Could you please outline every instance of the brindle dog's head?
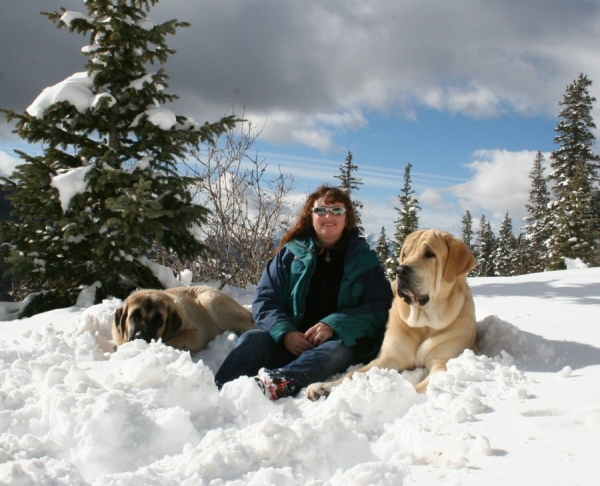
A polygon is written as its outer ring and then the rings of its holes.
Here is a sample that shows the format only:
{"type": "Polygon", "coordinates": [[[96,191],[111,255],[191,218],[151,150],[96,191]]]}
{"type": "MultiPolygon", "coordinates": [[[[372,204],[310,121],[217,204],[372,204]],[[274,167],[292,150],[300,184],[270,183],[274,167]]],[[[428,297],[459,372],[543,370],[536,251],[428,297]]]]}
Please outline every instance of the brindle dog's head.
{"type": "Polygon", "coordinates": [[[170,296],[159,290],[141,290],[128,297],[120,308],[115,313],[112,329],[113,342],[118,346],[126,342],[138,339],[142,339],[148,342],[162,338],[163,342],[167,342],[182,327],[182,321],[175,308],[174,302],[170,296]]]}

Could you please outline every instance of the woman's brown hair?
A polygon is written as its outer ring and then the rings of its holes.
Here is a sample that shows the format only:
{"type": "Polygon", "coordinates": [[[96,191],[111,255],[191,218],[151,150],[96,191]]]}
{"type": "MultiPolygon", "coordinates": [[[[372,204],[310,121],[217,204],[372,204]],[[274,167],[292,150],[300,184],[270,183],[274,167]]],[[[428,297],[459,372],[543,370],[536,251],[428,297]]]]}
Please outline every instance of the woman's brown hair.
{"type": "Polygon", "coordinates": [[[323,198],[327,204],[342,203],[346,210],[346,230],[350,231],[356,228],[356,213],[350,197],[341,189],[324,184],[308,196],[306,202],[298,219],[295,225],[283,235],[279,245],[274,252],[277,253],[284,245],[295,237],[311,235],[313,231],[312,220],[312,211],[315,201],[323,198]]]}

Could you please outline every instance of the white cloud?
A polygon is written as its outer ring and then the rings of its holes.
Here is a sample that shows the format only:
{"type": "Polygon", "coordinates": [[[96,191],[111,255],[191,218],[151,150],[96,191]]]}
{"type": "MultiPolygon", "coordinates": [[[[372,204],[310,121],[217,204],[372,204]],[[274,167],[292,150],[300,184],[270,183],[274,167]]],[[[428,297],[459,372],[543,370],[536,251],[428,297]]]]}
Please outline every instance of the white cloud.
{"type": "Polygon", "coordinates": [[[459,198],[462,209],[469,210],[473,216],[480,214],[486,214],[487,218],[500,221],[507,211],[513,222],[513,227],[519,228],[526,213],[526,205],[528,201],[531,182],[529,175],[537,152],[531,151],[512,152],[507,150],[480,150],[474,153],[474,161],[468,164],[468,168],[474,172],[473,178],[466,182],[449,188],[448,192],[459,198]]]}
{"type": "Polygon", "coordinates": [[[445,211],[454,208],[454,205],[450,202],[444,200],[443,194],[438,190],[430,188],[427,188],[418,194],[417,198],[422,208],[428,207],[434,210],[445,211]]]}
{"type": "Polygon", "coordinates": [[[454,114],[461,113],[466,115],[475,119],[483,119],[497,116],[501,112],[502,100],[488,87],[481,86],[476,82],[472,82],[467,86],[451,86],[444,88],[435,88],[431,89],[422,96],[422,101],[424,105],[437,110],[447,112],[454,114]]]}
{"type": "Polygon", "coordinates": [[[20,159],[16,158],[9,155],[5,152],[0,150],[0,177],[5,177],[9,178],[15,170],[16,166],[21,164],[24,162],[20,159]]]}
{"type": "MultiPolygon", "coordinates": [[[[372,4],[354,0],[314,0],[307,4],[300,2],[180,0],[174,5],[164,1],[151,10],[151,17],[158,22],[175,17],[192,24],[168,40],[177,53],[168,63],[171,89],[182,97],[177,107],[200,120],[212,120],[232,105],[243,106],[256,116],[270,119],[264,138],[285,145],[300,143],[325,151],[333,150],[335,134],[363,126],[371,113],[390,113],[409,118],[422,106],[477,118],[495,117],[506,112],[522,114],[556,114],[556,103],[568,82],[581,70],[594,79],[600,79],[600,68],[592,40],[598,36],[599,3],[578,1],[565,10],[563,0],[455,1],[405,2],[382,0],[372,4]]],[[[65,64],[82,66],[82,59],[77,48],[65,49],[64,42],[81,45],[81,37],[52,33],[52,27],[39,18],[37,6],[24,4],[4,7],[0,28],[10,37],[21,39],[1,56],[9,56],[0,64],[11,67],[4,74],[0,106],[24,106],[54,79],[64,79],[65,64]],[[25,17],[33,27],[25,40],[18,34],[25,17]],[[44,67],[44,78],[34,92],[30,88],[39,77],[36,66],[44,67]]],[[[65,3],[67,8],[84,10],[79,0],[46,0],[48,10],[65,3]]],[[[598,98],[598,85],[591,90],[598,98]]]]}
{"type": "Polygon", "coordinates": [[[364,125],[364,121],[371,113],[386,113],[411,119],[421,106],[480,119],[508,114],[556,114],[556,103],[568,82],[582,70],[593,79],[600,77],[600,68],[587,51],[581,50],[582,40],[596,37],[598,7],[564,9],[561,0],[550,0],[535,8],[533,2],[447,2],[443,0],[411,3],[381,0],[376,7],[363,2],[335,0],[315,1],[301,7],[293,2],[254,2],[251,10],[246,1],[231,0],[225,9],[218,4],[202,2],[191,10],[187,2],[181,2],[180,10],[195,27],[186,44],[176,45],[178,56],[186,56],[190,38],[215,39],[220,59],[227,59],[226,63],[214,64],[215,54],[209,50],[193,51],[195,66],[186,65],[186,71],[201,70],[201,75],[186,78],[183,82],[219,110],[233,102],[269,119],[263,138],[282,144],[304,144],[323,151],[335,150],[335,135],[364,125]],[[229,32],[227,42],[218,42],[224,36],[216,30],[229,32]],[[477,11],[477,22],[472,22],[472,13],[477,11]],[[560,28],[560,42],[553,34],[560,28]]]}

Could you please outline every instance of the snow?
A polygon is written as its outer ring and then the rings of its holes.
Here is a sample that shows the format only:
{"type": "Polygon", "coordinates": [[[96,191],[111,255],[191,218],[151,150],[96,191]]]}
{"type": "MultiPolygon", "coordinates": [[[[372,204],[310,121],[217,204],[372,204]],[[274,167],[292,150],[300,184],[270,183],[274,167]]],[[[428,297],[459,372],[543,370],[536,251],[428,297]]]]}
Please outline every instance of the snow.
{"type": "Polygon", "coordinates": [[[151,107],[146,110],[144,114],[148,117],[148,121],[163,130],[168,130],[174,126],[177,122],[175,114],[169,109],[164,107],[151,107]]]}
{"type": "Polygon", "coordinates": [[[155,26],[155,24],[152,20],[145,18],[146,19],[141,19],[136,21],[136,25],[141,28],[148,31],[152,30],[155,26]]]}
{"type": "Polygon", "coordinates": [[[71,199],[76,195],[85,192],[87,185],[85,178],[86,174],[94,166],[90,165],[86,165],[72,169],[62,171],[51,179],[51,186],[56,188],[59,193],[59,198],[63,212],[67,212],[71,199]]]}
{"type": "Polygon", "coordinates": [[[142,264],[150,269],[153,274],[161,283],[165,288],[171,288],[181,286],[182,284],[174,275],[171,269],[162,265],[158,264],[145,257],[140,257],[139,260],[142,264]]]}
{"type": "Polygon", "coordinates": [[[87,72],[78,72],[53,86],[45,88],[41,93],[25,111],[32,116],[38,118],[43,118],[46,109],[56,103],[63,102],[67,102],[75,107],[78,112],[83,113],[91,107],[95,99],[95,95],[91,90],[93,83],[87,72]]]}
{"type": "Polygon", "coordinates": [[[71,26],[72,21],[78,19],[82,19],[90,21],[91,19],[87,16],[81,13],[77,12],[69,11],[64,11],[66,12],[62,15],[60,20],[68,27],[72,27],[71,26]]]}
{"type": "MultiPolygon", "coordinates": [[[[0,323],[0,483],[14,485],[300,485],[404,485],[417,484],[464,485],[597,485],[597,447],[600,431],[600,268],[573,268],[568,270],[513,277],[471,278],[481,340],[479,353],[467,352],[449,362],[449,371],[434,376],[426,396],[416,394],[411,384],[420,380],[423,370],[401,373],[380,369],[344,382],[328,399],[313,403],[302,396],[273,402],[263,396],[251,378],[241,378],[217,390],[212,375],[236,341],[235,335],[224,333],[194,357],[159,343],[131,342],[114,351],[110,338],[110,319],[121,302],[115,298],[94,306],[62,309],[19,320],[0,323]]],[[[251,303],[251,292],[226,287],[226,291],[244,305],[251,303]]],[[[10,304],[0,304],[2,315],[9,315],[10,304]]]]}
{"type": "MultiPolygon", "coordinates": [[[[45,110],[56,103],[66,102],[72,105],[80,113],[84,113],[91,108],[96,108],[104,103],[108,108],[117,102],[110,93],[100,93],[96,94],[92,91],[93,85],[93,79],[85,72],[78,72],[53,86],[45,88],[25,111],[32,116],[38,118],[43,118],[45,110]]],[[[176,115],[169,109],[162,106],[148,106],[134,121],[131,127],[135,128],[142,116],[146,116],[149,122],[163,130],[169,130],[177,124],[176,115]]],[[[131,87],[138,90],[143,88],[144,83],[153,82],[152,74],[147,74],[132,82],[131,87]]],[[[95,46],[88,46],[86,50],[93,50],[95,46]]],[[[162,89],[163,85],[156,85],[158,89],[162,89]]]]}
{"type": "Polygon", "coordinates": [[[149,83],[150,85],[153,81],[153,75],[150,73],[146,73],[146,74],[137,79],[130,83],[130,86],[132,89],[139,90],[143,89],[144,85],[144,84],[149,83]]]}

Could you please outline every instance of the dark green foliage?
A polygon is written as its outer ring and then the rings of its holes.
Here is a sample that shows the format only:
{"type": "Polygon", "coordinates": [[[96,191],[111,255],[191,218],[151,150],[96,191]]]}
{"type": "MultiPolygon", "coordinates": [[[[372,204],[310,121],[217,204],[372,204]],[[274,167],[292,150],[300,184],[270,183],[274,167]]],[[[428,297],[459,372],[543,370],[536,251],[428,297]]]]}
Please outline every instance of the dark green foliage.
{"type": "Polygon", "coordinates": [[[574,259],[579,258],[586,264],[592,264],[596,255],[597,247],[593,202],[591,184],[589,177],[589,171],[582,165],[578,165],[574,174],[569,183],[569,191],[562,191],[562,198],[553,205],[555,211],[553,219],[554,230],[549,241],[550,249],[548,267],[552,269],[566,269],[564,258],[574,259]]]}
{"type": "Polygon", "coordinates": [[[600,191],[597,187],[592,195],[591,208],[593,223],[594,241],[596,250],[591,259],[590,265],[595,267],[600,266],[600,191]]]}
{"type": "Polygon", "coordinates": [[[87,14],[71,20],[61,12],[45,13],[59,28],[69,27],[70,31],[89,35],[91,46],[83,51],[87,57],[86,72],[69,77],[62,84],[74,83],[90,99],[88,104],[74,106],[69,98],[43,104],[43,94],[24,114],[6,111],[8,120],[16,121],[16,133],[27,142],[43,145],[42,156],[18,152],[23,162],[6,183],[18,222],[3,220],[0,230],[4,267],[31,292],[46,292],[35,307],[44,310],[74,302],[80,288],[101,282],[95,300],[110,296],[123,297],[136,287],[161,287],[160,283],[144,262],[160,244],[184,260],[202,256],[206,249],[194,236],[194,229],[206,221],[207,209],[194,203],[189,188],[194,179],[180,176],[178,166],[191,149],[232,127],[237,120],[233,115],[216,123],[199,125],[184,116],[176,116],[162,106],[177,97],[166,92],[167,77],[163,68],[148,73],[148,66],[165,62],[174,51],[165,44],[165,36],[188,24],[173,20],[157,25],[149,24],[145,14],[156,1],[131,0],[123,1],[94,0],[85,2],[87,14]],[[59,178],[76,175],[84,178],[85,188],[68,197],[59,191],[59,178]]]}
{"type": "Polygon", "coordinates": [[[418,214],[421,209],[412,189],[411,173],[412,165],[410,162],[405,168],[404,177],[404,184],[398,198],[400,205],[395,208],[399,216],[395,221],[394,248],[392,257],[387,266],[387,271],[389,276],[395,276],[399,262],[402,246],[405,239],[409,234],[419,229],[419,216],[418,214]]]}
{"type": "Polygon", "coordinates": [[[549,241],[548,268],[553,269],[565,268],[564,258],[580,258],[586,263],[591,264],[598,250],[597,215],[594,211],[594,202],[598,189],[594,182],[598,180],[598,170],[600,166],[600,157],[592,152],[595,139],[593,132],[596,126],[592,118],[592,108],[596,99],[589,94],[589,88],[592,83],[585,75],[582,74],[567,87],[563,101],[559,103],[563,107],[559,115],[561,120],[556,129],[558,134],[554,141],[561,146],[550,156],[553,171],[549,177],[554,183],[552,188],[553,198],[550,204],[552,213],[552,233],[549,241]]]}
{"type": "Polygon", "coordinates": [[[493,254],[493,260],[494,274],[498,276],[511,276],[516,274],[517,268],[517,241],[513,233],[512,221],[507,213],[506,213],[501,225],[493,254]]]}
{"type": "Polygon", "coordinates": [[[543,162],[544,158],[541,152],[537,152],[533,166],[529,176],[531,180],[531,187],[529,195],[529,202],[526,206],[527,214],[525,218],[526,224],[524,228],[525,232],[521,245],[522,265],[522,273],[531,273],[545,271],[548,253],[547,244],[551,234],[551,214],[548,206],[550,197],[544,172],[543,162]]]}
{"type": "Polygon", "coordinates": [[[466,211],[461,221],[462,225],[462,232],[461,236],[462,240],[472,253],[474,251],[473,244],[473,240],[474,232],[472,226],[473,223],[472,216],[469,210],[466,211]]]}
{"type": "Polygon", "coordinates": [[[474,247],[474,255],[477,261],[477,265],[472,274],[474,276],[487,277],[495,275],[494,258],[494,253],[496,249],[496,239],[489,222],[483,214],[481,217],[479,230],[476,235],[476,239],[474,247]]]}
{"type": "Polygon", "coordinates": [[[583,164],[586,171],[597,180],[600,167],[600,156],[596,155],[593,150],[595,139],[593,131],[596,127],[592,117],[593,104],[597,99],[589,94],[589,88],[593,83],[587,76],[580,74],[577,79],[567,86],[563,100],[558,104],[563,107],[559,114],[560,121],[556,129],[557,135],[553,141],[560,146],[550,157],[553,171],[549,178],[555,181],[554,189],[559,196],[569,187],[565,184],[575,175],[577,165],[583,164]]]}
{"type": "Polygon", "coordinates": [[[356,213],[356,224],[361,234],[364,234],[364,229],[362,223],[360,211],[363,207],[363,203],[360,201],[352,198],[353,191],[359,190],[359,186],[363,184],[362,179],[353,176],[353,172],[358,171],[358,166],[352,162],[353,156],[351,152],[348,152],[348,155],[344,164],[339,167],[340,171],[340,174],[333,176],[341,181],[338,187],[350,196],[356,213]]]}
{"type": "Polygon", "coordinates": [[[375,250],[380,261],[384,265],[385,265],[390,255],[390,250],[385,231],[385,227],[382,227],[380,234],[378,238],[375,250]]]}

